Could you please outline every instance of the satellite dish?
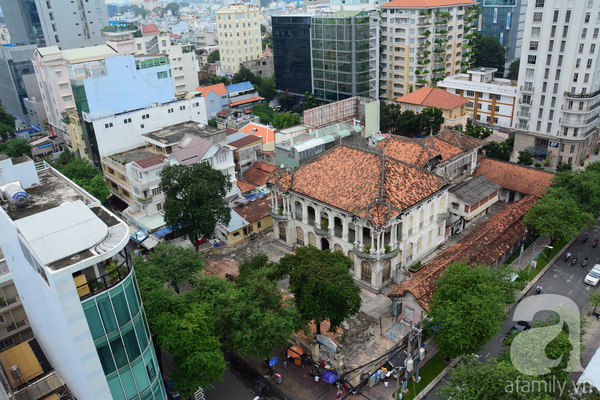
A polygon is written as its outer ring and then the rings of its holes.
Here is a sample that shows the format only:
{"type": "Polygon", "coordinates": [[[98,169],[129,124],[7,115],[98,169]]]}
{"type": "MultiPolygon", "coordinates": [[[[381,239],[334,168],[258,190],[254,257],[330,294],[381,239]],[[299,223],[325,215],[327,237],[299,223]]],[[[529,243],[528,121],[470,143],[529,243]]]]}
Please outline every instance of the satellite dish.
{"type": "Polygon", "coordinates": [[[280,166],[281,169],[284,169],[285,167],[286,166],[282,163],[280,166]]]}

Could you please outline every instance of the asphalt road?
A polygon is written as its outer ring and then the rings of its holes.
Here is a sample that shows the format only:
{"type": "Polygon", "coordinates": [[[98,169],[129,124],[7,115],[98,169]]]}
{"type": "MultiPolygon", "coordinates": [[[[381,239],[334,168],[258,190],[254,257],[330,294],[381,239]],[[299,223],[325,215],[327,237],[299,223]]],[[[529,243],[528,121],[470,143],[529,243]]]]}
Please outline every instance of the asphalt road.
{"type": "MultiPolygon", "coordinates": [[[[600,264],[600,244],[594,249],[592,245],[595,238],[600,239],[600,223],[588,230],[589,238],[587,242],[583,243],[583,233],[560,255],[557,260],[538,281],[536,285],[542,285],[542,293],[562,295],[568,297],[576,303],[580,310],[584,309],[589,295],[598,289],[585,284],[583,280],[591,268],[596,264],[600,264]],[[576,266],[572,266],[570,261],[565,263],[564,258],[569,250],[572,254],[571,258],[577,257],[578,261],[576,266]],[[581,267],[584,256],[588,256],[588,264],[585,268],[581,267]]],[[[481,360],[485,360],[496,356],[504,350],[503,339],[516,322],[513,318],[515,307],[513,307],[503,325],[500,334],[493,338],[479,354],[481,360]]],[[[445,378],[424,398],[428,400],[442,400],[435,393],[445,382],[445,378]]],[[[552,312],[539,312],[534,316],[534,321],[546,319],[551,316],[552,312]]],[[[524,298],[528,296],[535,296],[535,287],[533,287],[524,298]]],[[[539,258],[546,257],[547,249],[539,258]]],[[[582,360],[585,366],[589,360],[582,360]]]]}

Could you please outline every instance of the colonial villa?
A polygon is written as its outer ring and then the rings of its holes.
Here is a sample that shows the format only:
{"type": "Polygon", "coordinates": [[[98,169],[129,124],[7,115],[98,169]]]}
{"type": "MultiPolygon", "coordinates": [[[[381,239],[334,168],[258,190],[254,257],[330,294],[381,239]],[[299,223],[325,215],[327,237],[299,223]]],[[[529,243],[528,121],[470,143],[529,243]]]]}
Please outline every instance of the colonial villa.
{"type": "Polygon", "coordinates": [[[314,160],[294,170],[277,169],[268,180],[272,190],[271,205],[275,236],[289,247],[311,245],[321,249],[342,250],[354,263],[353,276],[366,287],[377,291],[391,281],[401,282],[400,269],[413,265],[445,241],[449,181],[428,171],[384,155],[381,151],[360,149],[341,144],[314,160]]]}

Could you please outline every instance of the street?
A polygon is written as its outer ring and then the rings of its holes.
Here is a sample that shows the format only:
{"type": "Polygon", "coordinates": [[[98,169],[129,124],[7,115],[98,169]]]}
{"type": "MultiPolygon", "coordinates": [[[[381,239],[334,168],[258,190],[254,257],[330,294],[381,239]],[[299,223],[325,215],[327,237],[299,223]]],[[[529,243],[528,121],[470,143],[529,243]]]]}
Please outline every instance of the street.
{"type": "MultiPolygon", "coordinates": [[[[591,247],[595,238],[600,238],[600,223],[588,230],[589,238],[587,242],[583,243],[584,233],[580,234],[574,242],[565,250],[561,253],[555,264],[550,267],[525,296],[535,296],[535,289],[536,285],[542,285],[542,293],[562,295],[569,298],[575,302],[582,312],[585,307],[588,296],[597,289],[582,282],[590,269],[596,264],[600,264],[600,245],[595,248],[591,247]],[[571,261],[565,263],[564,258],[569,250],[572,254],[571,259],[576,256],[578,261],[576,266],[572,266],[571,261]],[[585,256],[589,258],[587,267],[582,268],[582,262],[585,256]]],[[[501,333],[492,339],[479,354],[481,360],[485,360],[496,356],[504,349],[503,342],[505,336],[515,323],[513,316],[515,307],[512,307],[501,329],[501,333]]],[[[436,395],[438,389],[446,382],[445,378],[424,398],[431,400],[441,399],[436,395]]],[[[534,321],[546,319],[551,316],[552,312],[538,312],[535,316],[534,321]]],[[[582,364],[586,366],[593,352],[582,353],[582,357],[587,354],[587,359],[582,359],[582,364]]],[[[544,251],[539,258],[546,257],[548,251],[544,251]]],[[[537,250],[545,250],[545,246],[537,250]]]]}

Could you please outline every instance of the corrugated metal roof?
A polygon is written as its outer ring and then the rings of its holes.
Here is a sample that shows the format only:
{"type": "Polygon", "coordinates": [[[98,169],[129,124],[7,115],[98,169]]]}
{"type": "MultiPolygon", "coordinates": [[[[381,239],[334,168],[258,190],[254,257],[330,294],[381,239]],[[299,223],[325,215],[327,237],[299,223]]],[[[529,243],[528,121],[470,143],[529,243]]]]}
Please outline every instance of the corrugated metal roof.
{"type": "Polygon", "coordinates": [[[227,92],[229,93],[233,93],[241,91],[249,90],[253,90],[254,86],[248,81],[244,82],[243,82],[226,86],[227,92]]]}
{"type": "Polygon", "coordinates": [[[241,139],[248,136],[252,136],[251,135],[241,132],[238,131],[227,136],[227,143],[229,144],[233,142],[241,139]]]}
{"type": "Polygon", "coordinates": [[[113,49],[107,45],[100,45],[98,46],[90,46],[82,48],[65,50],[62,51],[62,56],[70,63],[87,61],[104,59],[106,56],[116,54],[118,53],[113,49]]]}

